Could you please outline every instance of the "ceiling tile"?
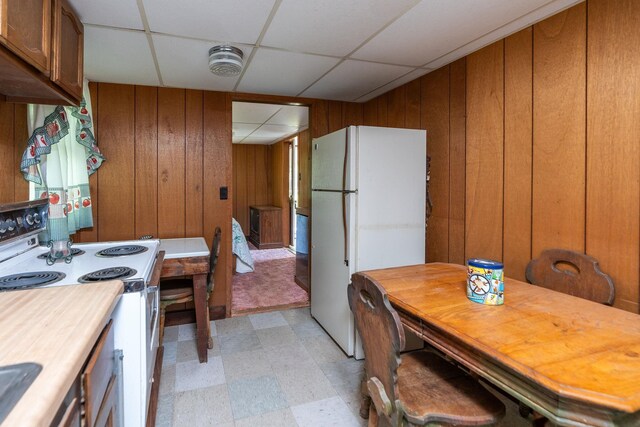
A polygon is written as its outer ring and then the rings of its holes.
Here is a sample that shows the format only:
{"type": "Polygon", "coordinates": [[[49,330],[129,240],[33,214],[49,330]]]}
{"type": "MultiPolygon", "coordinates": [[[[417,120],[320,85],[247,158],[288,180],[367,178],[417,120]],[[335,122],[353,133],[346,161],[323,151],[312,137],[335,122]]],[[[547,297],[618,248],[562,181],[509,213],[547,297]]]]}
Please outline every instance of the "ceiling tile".
{"type": "Polygon", "coordinates": [[[144,29],[136,0],[120,0],[98,1],[76,0],[70,0],[71,5],[83,24],[92,24],[131,29],[144,29]]]}
{"type": "Polygon", "coordinates": [[[350,60],[346,60],[334,69],[302,94],[302,96],[316,98],[349,101],[353,101],[374,90],[412,71],[409,67],[373,63],[350,60]]]}
{"type": "Polygon", "coordinates": [[[426,69],[417,69],[413,71],[369,93],[368,93],[355,101],[360,102],[365,102],[389,91],[402,85],[418,78],[426,74],[432,70],[426,69]]]}
{"type": "Polygon", "coordinates": [[[84,31],[84,55],[85,77],[92,81],[131,84],[151,85],[158,86],[159,82],[156,70],[147,38],[142,31],[120,30],[101,27],[97,27],[86,25],[84,31]]]}
{"type": "Polygon", "coordinates": [[[232,128],[232,132],[234,137],[239,137],[243,138],[249,135],[257,129],[261,125],[259,124],[236,123],[234,121],[232,128]]]}
{"type": "MultiPolygon", "coordinates": [[[[238,79],[238,76],[221,77],[210,73],[208,65],[208,51],[215,43],[169,36],[153,34],[153,40],[161,74],[165,85],[173,87],[222,91],[232,91],[238,79]]],[[[242,49],[245,57],[249,56],[252,48],[244,46],[237,46],[242,49]]]]}
{"type": "Polygon", "coordinates": [[[280,139],[297,132],[299,128],[292,126],[264,124],[256,130],[250,135],[253,137],[268,137],[280,139]]]}
{"type": "Polygon", "coordinates": [[[238,87],[241,92],[274,94],[294,96],[298,94],[339,62],[339,59],[330,57],[296,53],[271,49],[259,48],[247,68],[238,87]]]}
{"type": "Polygon", "coordinates": [[[282,106],[282,108],[272,117],[268,120],[267,124],[277,124],[290,126],[294,126],[300,128],[304,128],[308,126],[308,119],[309,111],[308,107],[298,106],[282,106]]]}
{"type": "MultiPolygon", "coordinates": [[[[431,0],[423,1],[376,36],[351,56],[354,58],[389,63],[417,66],[422,66],[480,37],[549,3],[549,0],[479,0],[431,0]]],[[[521,28],[529,24],[523,21],[521,28]]],[[[497,38],[505,37],[506,33],[497,38]]]]}
{"type": "Polygon", "coordinates": [[[584,0],[557,0],[543,6],[528,14],[512,21],[487,34],[459,47],[427,64],[428,68],[435,69],[452,62],[479,49],[503,38],[563,10],[583,1],[584,0]]]}
{"type": "Polygon", "coordinates": [[[273,115],[281,109],[283,105],[266,104],[243,102],[232,102],[232,121],[235,123],[256,123],[261,124],[268,120],[273,115]]]}
{"type": "Polygon", "coordinates": [[[262,137],[250,136],[245,138],[244,138],[241,143],[244,144],[261,144],[268,145],[277,141],[278,140],[277,138],[267,137],[262,137]]]}
{"type": "Polygon", "coordinates": [[[416,4],[419,0],[317,0],[311,1],[283,0],[268,29],[261,43],[266,46],[276,47],[299,52],[316,53],[344,57],[389,22],[416,4]]]}
{"type": "Polygon", "coordinates": [[[184,2],[173,0],[143,0],[149,25],[151,31],[173,35],[192,37],[208,40],[220,40],[230,43],[238,43],[255,44],[264,26],[274,4],[276,0],[190,0],[187,7],[184,2]]]}

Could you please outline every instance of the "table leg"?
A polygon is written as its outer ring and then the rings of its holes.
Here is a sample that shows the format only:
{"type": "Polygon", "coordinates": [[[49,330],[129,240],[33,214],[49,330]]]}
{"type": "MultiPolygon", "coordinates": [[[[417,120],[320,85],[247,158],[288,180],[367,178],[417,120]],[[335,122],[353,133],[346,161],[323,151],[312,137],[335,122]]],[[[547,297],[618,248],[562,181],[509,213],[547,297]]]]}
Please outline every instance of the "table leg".
{"type": "Polygon", "coordinates": [[[193,275],[194,297],[194,301],[196,320],[196,327],[197,331],[196,335],[197,339],[197,349],[200,363],[207,363],[208,359],[208,353],[207,349],[209,329],[207,322],[208,303],[207,298],[206,283],[207,275],[205,274],[193,275]]]}

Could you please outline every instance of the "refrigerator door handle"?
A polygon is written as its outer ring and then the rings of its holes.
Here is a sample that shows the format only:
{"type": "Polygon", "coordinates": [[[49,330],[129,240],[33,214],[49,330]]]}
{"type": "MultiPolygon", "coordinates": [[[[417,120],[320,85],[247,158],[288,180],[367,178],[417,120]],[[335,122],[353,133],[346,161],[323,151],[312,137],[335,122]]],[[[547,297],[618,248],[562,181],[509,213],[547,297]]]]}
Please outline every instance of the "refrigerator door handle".
{"type": "Polygon", "coordinates": [[[349,129],[348,127],[345,133],[345,146],[343,166],[342,187],[343,196],[342,199],[342,212],[343,228],[344,250],[344,264],[349,267],[348,250],[348,237],[347,220],[346,203],[346,199],[348,195],[347,190],[347,171],[349,151],[349,129]]]}

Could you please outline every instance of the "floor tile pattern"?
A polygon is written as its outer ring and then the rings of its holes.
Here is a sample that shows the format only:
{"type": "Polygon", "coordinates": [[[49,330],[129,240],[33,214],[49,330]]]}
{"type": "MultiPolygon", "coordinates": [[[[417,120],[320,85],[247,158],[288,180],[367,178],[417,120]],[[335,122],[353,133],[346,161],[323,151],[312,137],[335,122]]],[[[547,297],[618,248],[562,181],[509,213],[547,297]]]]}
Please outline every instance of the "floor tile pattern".
{"type": "MultiPolygon", "coordinates": [[[[165,329],[164,355],[156,426],[166,427],[199,426],[246,427],[252,426],[303,427],[351,427],[366,426],[367,422],[359,417],[360,397],[359,385],[363,370],[363,362],[348,358],[311,317],[308,307],[225,319],[212,322],[214,348],[209,351],[209,363],[200,365],[197,357],[194,325],[173,326],[165,329]]],[[[530,425],[518,416],[516,404],[505,400],[508,410],[507,416],[500,426],[516,427],[530,425]]]]}

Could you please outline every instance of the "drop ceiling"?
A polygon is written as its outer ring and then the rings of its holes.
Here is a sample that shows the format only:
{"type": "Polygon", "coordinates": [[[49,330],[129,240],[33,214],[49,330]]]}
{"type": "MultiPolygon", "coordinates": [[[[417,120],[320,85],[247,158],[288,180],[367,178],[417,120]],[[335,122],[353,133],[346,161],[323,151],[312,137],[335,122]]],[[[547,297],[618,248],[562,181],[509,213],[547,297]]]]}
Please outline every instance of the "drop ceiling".
{"type": "Polygon", "coordinates": [[[577,3],[582,0],[215,0],[69,0],[85,25],[85,76],[94,81],[292,96],[363,102],[416,78],[577,3]],[[217,44],[231,44],[243,50],[245,66],[241,75],[233,77],[216,77],[208,71],[208,49],[217,44]]]}

